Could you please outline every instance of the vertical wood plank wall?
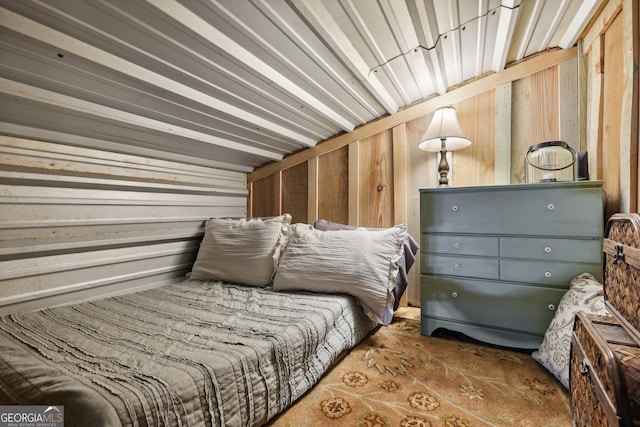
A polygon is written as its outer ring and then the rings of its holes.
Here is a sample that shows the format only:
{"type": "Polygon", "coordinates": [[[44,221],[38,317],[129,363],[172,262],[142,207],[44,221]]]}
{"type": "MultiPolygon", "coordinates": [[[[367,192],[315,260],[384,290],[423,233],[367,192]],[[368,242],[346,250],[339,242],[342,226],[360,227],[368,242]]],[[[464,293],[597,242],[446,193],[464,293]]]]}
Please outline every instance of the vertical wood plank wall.
{"type": "MultiPolygon", "coordinates": [[[[349,147],[343,147],[318,157],[317,162],[310,161],[314,166],[314,173],[310,181],[311,186],[309,191],[315,193],[315,197],[317,208],[311,207],[306,218],[319,217],[333,218],[337,221],[342,222],[349,220],[349,188],[348,184],[349,158],[349,147]]],[[[305,218],[303,215],[298,218],[305,218]]]]}
{"type": "Polygon", "coordinates": [[[246,174],[67,146],[0,135],[0,302],[0,314],[83,300],[109,294],[147,288],[182,279],[191,268],[203,234],[205,220],[213,216],[244,216],[246,212],[246,174]]]}
{"type": "MultiPolygon", "coordinates": [[[[292,212],[294,222],[312,222],[320,218],[367,227],[382,227],[401,222],[407,223],[410,234],[419,239],[419,188],[437,186],[438,154],[419,151],[417,144],[424,133],[434,111],[442,105],[455,105],[462,128],[472,141],[470,147],[451,153],[451,181],[453,186],[465,186],[520,183],[524,177],[524,156],[529,146],[549,140],[564,140],[577,151],[589,150],[590,162],[601,164],[601,150],[595,150],[585,123],[594,107],[585,101],[588,85],[584,83],[584,64],[577,48],[569,50],[548,52],[504,71],[468,84],[416,106],[361,127],[347,135],[342,135],[249,174],[251,215],[280,214],[289,206],[310,206],[305,210],[292,212]],[[282,176],[293,167],[308,170],[306,188],[302,185],[291,188],[282,176]],[[279,199],[280,193],[291,205],[280,206],[270,201],[279,199]]],[[[613,155],[613,163],[592,171],[591,179],[617,180],[616,174],[621,164],[621,157],[613,155]]],[[[419,305],[419,265],[411,271],[408,303],[419,305]]]]}
{"type": "Polygon", "coordinates": [[[637,212],[640,208],[638,204],[640,183],[638,167],[639,161],[639,137],[638,126],[640,119],[638,115],[640,98],[638,90],[639,25],[637,0],[612,0],[607,2],[583,40],[585,60],[587,102],[585,115],[586,119],[587,148],[590,156],[589,168],[593,176],[604,180],[604,187],[607,197],[607,217],[616,212],[637,212]]]}

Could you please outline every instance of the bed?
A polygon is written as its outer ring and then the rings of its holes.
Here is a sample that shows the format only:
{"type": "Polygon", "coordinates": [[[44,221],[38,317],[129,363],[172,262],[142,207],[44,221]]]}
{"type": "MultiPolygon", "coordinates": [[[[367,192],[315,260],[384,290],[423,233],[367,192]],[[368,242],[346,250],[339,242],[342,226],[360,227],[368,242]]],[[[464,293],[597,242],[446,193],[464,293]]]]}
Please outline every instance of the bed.
{"type": "Polygon", "coordinates": [[[358,231],[326,232],[305,224],[289,225],[290,216],[285,215],[274,219],[210,220],[192,272],[185,281],[150,290],[25,313],[17,313],[0,318],[0,403],[7,405],[50,405],[64,408],[64,425],[118,426],[123,425],[211,425],[242,426],[264,424],[309,390],[334,363],[380,324],[388,323],[394,308],[400,268],[407,236],[403,225],[378,232],[358,231]]]}
{"type": "Polygon", "coordinates": [[[3,317],[0,324],[0,383],[0,400],[5,403],[64,405],[65,425],[157,425],[261,425],[285,408],[310,388],[341,355],[368,334],[376,326],[350,296],[286,292],[220,282],[190,281],[137,293],[95,301],[3,317]]]}

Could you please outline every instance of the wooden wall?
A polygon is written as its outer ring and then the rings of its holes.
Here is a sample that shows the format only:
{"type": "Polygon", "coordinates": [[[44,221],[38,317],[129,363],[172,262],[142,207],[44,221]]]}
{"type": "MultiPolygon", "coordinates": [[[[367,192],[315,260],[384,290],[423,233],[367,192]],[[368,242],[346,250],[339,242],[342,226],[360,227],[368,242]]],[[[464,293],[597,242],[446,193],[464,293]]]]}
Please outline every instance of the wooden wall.
{"type": "Polygon", "coordinates": [[[213,216],[242,216],[246,214],[246,174],[100,151],[5,136],[0,137],[0,314],[60,304],[156,286],[173,281],[182,280],[191,267],[202,237],[204,220],[213,216]]]}
{"type": "MultiPolygon", "coordinates": [[[[573,49],[549,51],[510,67],[504,71],[475,80],[449,92],[363,126],[348,134],[335,137],[316,146],[259,169],[248,175],[250,215],[271,215],[292,212],[294,222],[312,222],[320,218],[363,226],[383,227],[398,223],[407,223],[410,234],[419,237],[419,188],[437,186],[438,154],[419,151],[417,146],[435,110],[441,106],[455,105],[462,128],[472,141],[471,147],[450,153],[452,170],[450,177],[453,186],[466,186],[521,183],[524,175],[524,155],[529,146],[545,141],[564,140],[577,151],[588,151],[591,179],[605,180],[608,212],[637,210],[638,175],[637,94],[632,91],[634,70],[637,82],[637,47],[634,61],[628,57],[634,50],[627,38],[632,39],[626,26],[631,24],[632,0],[608,2],[587,36],[591,47],[586,56],[582,54],[581,45],[573,49]],[[607,69],[614,68],[609,79],[605,79],[600,55],[593,55],[597,52],[608,51],[607,69]],[[614,16],[621,13],[624,18],[620,27],[613,27],[614,16]],[[617,33],[609,33],[606,41],[602,35],[610,28],[617,33]],[[637,132],[632,136],[634,122],[637,132]]],[[[412,270],[407,302],[419,305],[419,267],[412,270]]]]}
{"type": "Polygon", "coordinates": [[[638,14],[640,7],[637,0],[610,0],[605,6],[583,39],[585,84],[587,93],[585,107],[587,140],[589,152],[592,156],[590,166],[595,175],[604,180],[604,189],[607,195],[607,217],[616,212],[637,212],[640,187],[638,170],[639,158],[639,134],[638,130],[640,94],[638,84],[639,50],[638,41],[640,30],[638,14]]]}

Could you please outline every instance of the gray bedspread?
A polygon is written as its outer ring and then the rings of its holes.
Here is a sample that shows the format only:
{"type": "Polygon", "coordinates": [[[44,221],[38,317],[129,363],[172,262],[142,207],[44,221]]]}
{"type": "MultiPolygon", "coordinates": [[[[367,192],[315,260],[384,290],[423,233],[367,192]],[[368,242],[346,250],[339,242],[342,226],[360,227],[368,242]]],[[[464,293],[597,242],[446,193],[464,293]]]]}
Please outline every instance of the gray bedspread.
{"type": "Polygon", "coordinates": [[[239,426],[261,425],[276,415],[314,385],[328,368],[375,327],[350,296],[276,292],[266,289],[214,282],[185,281],[179,284],[101,300],[0,317],[0,404],[64,405],[65,425],[100,426],[142,425],[193,426],[212,425],[239,426]]]}

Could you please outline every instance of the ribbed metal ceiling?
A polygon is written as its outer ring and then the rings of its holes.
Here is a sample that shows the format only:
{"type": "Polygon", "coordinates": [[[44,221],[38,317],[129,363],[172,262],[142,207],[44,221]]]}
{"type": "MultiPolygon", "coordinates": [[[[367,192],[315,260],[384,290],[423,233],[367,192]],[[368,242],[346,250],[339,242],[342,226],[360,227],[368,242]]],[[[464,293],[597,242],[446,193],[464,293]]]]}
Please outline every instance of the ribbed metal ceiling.
{"type": "Polygon", "coordinates": [[[96,1],[67,0],[31,1],[0,0],[0,133],[180,161],[246,172],[299,150],[430,97],[475,77],[504,69],[510,63],[551,48],[573,46],[602,0],[200,0],[96,1]]]}

